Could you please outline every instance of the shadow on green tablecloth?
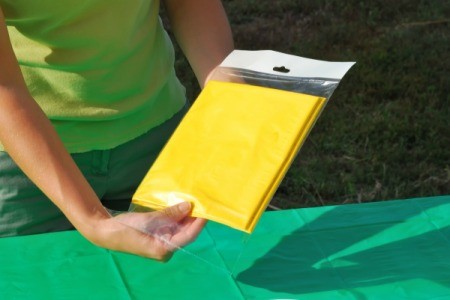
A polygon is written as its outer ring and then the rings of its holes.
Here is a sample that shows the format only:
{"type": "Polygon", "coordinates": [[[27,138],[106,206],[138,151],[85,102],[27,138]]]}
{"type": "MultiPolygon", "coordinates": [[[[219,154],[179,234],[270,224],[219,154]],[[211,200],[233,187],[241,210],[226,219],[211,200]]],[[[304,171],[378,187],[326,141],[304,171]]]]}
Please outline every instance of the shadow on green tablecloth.
{"type": "MultiPolygon", "coordinates": [[[[347,206],[337,206],[300,227],[281,239],[279,243],[259,258],[248,268],[239,272],[236,277],[238,282],[246,286],[252,286],[278,292],[298,295],[302,294],[336,290],[356,290],[365,287],[395,288],[396,283],[416,279],[415,285],[426,282],[434,282],[449,292],[450,288],[450,221],[450,201],[428,201],[423,208],[418,200],[407,203],[396,201],[388,203],[381,210],[379,205],[364,211],[347,206]]],[[[308,219],[307,210],[300,210],[300,218],[308,219]]],[[[248,249],[249,253],[256,250],[248,249]]]]}

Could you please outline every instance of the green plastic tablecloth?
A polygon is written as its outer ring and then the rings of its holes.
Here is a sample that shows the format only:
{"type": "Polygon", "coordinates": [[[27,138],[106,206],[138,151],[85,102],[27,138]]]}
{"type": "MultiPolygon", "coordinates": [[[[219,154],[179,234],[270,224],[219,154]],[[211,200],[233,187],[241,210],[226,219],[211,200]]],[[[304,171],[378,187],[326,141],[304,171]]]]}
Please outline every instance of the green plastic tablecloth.
{"type": "Polygon", "coordinates": [[[279,211],[265,213],[253,234],[245,237],[239,232],[215,223],[209,223],[196,242],[190,245],[187,249],[211,263],[205,263],[181,251],[177,252],[170,262],[164,264],[131,255],[110,251],[94,246],[74,231],[0,239],[0,299],[384,299],[450,299],[450,196],[437,197],[279,211]],[[225,269],[233,272],[232,276],[225,269]]]}

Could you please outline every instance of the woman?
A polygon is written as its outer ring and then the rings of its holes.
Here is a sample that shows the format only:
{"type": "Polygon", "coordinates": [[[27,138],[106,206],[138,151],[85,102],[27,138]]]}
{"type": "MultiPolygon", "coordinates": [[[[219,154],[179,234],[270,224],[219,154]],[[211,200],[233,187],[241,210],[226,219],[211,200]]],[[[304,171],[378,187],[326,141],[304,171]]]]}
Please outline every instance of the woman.
{"type": "MultiPolygon", "coordinates": [[[[73,225],[86,238],[99,246],[162,260],[169,257],[172,249],[158,239],[133,228],[137,224],[149,223],[153,220],[168,219],[177,224],[177,230],[169,235],[170,244],[181,246],[193,241],[204,225],[204,220],[187,217],[191,208],[186,202],[162,211],[143,214],[133,213],[112,217],[105,208],[125,209],[135,189],[186,110],[184,91],[173,71],[173,49],[158,17],[159,1],[99,0],[78,1],[72,0],[50,1],[0,0],[0,140],[3,150],[0,154],[0,237],[70,229],[73,225]]],[[[173,32],[202,86],[206,83],[211,72],[233,48],[230,29],[221,2],[217,0],[165,0],[164,3],[173,32]]]]}

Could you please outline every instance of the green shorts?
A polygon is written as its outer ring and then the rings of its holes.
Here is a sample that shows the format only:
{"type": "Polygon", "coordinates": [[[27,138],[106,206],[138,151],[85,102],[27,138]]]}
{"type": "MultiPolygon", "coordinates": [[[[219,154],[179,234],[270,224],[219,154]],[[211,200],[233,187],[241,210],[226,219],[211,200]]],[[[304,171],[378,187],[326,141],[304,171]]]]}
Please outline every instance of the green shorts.
{"type": "MultiPolygon", "coordinates": [[[[177,126],[187,110],[187,106],[169,120],[139,137],[115,148],[107,150],[98,150],[72,154],[73,158],[95,191],[105,207],[115,210],[128,210],[131,197],[139,184],[162,148],[177,126]]],[[[0,237],[32,234],[73,229],[73,227],[62,213],[26,176],[18,167],[6,152],[0,152],[0,237]]]]}

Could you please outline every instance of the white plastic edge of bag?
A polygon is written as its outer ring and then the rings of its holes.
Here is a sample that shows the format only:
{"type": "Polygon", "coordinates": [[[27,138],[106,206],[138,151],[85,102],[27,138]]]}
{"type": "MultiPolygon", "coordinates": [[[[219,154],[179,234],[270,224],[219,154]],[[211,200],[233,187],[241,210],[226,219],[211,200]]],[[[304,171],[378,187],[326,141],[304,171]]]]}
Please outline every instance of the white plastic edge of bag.
{"type": "Polygon", "coordinates": [[[255,51],[243,50],[234,50],[228,55],[220,65],[220,67],[235,68],[243,69],[275,75],[282,75],[296,77],[319,78],[342,79],[346,73],[356,62],[334,62],[311,59],[292,55],[270,50],[259,50],[255,51]],[[285,74],[275,71],[273,67],[280,68],[285,68],[290,71],[285,74]]]}

